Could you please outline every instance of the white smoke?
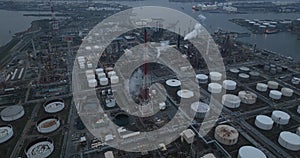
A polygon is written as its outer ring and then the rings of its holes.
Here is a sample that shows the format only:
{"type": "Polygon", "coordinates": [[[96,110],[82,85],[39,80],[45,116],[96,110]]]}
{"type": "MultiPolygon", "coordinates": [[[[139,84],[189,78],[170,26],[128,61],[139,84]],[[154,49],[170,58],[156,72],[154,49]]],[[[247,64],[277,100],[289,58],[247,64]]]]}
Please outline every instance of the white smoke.
{"type": "Polygon", "coordinates": [[[203,31],[202,26],[200,23],[198,23],[194,26],[194,30],[186,35],[184,38],[184,40],[189,40],[195,38],[199,35],[201,35],[199,34],[203,31]]]}
{"type": "Polygon", "coordinates": [[[203,14],[199,14],[198,17],[201,23],[206,20],[206,18],[203,14]]]}
{"type": "Polygon", "coordinates": [[[136,96],[140,94],[140,90],[143,84],[143,73],[141,69],[138,69],[138,70],[134,72],[130,79],[129,84],[129,91],[131,95],[136,96]]]}

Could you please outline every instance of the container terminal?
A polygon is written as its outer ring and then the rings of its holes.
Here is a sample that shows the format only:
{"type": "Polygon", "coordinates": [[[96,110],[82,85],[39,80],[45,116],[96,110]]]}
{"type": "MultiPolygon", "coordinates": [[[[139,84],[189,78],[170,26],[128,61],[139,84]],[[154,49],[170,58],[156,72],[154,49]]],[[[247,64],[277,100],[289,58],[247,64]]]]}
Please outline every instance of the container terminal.
{"type": "MultiPolygon", "coordinates": [[[[300,107],[299,103],[300,89],[300,63],[279,53],[261,49],[249,44],[243,43],[237,40],[238,36],[243,36],[248,34],[218,30],[211,35],[215,42],[222,56],[225,67],[225,72],[209,71],[204,58],[198,50],[188,41],[174,33],[165,29],[151,28],[135,29],[125,33],[114,39],[105,50],[96,65],[93,65],[92,58],[84,56],[76,56],[81,44],[91,29],[105,18],[130,7],[114,3],[62,2],[54,1],[50,3],[37,2],[33,3],[4,1],[0,3],[0,9],[8,6],[22,10],[45,10],[51,11],[50,17],[40,20],[34,21],[31,28],[26,31],[16,34],[11,42],[1,48],[0,121],[0,148],[2,157],[47,157],[86,158],[101,157],[105,158],[120,157],[185,157],[248,158],[254,155],[258,158],[295,158],[299,157],[300,145],[300,107]],[[180,99],[189,101],[197,94],[187,89],[179,89],[182,83],[171,69],[163,65],[152,63],[142,65],[132,72],[129,84],[134,85],[129,90],[135,103],[142,103],[152,97],[157,97],[151,105],[157,108],[158,114],[144,118],[135,117],[120,108],[119,103],[115,97],[116,89],[123,93],[122,88],[117,89],[124,77],[114,65],[123,54],[129,55],[121,62],[127,62],[130,57],[130,50],[141,44],[149,41],[166,45],[180,52],[183,58],[187,59],[197,75],[187,77],[191,81],[197,81],[197,89],[200,93],[200,99],[190,103],[189,109],[191,113],[195,113],[192,123],[182,132],[178,138],[169,144],[159,144],[158,149],[145,152],[126,152],[112,147],[107,144],[121,139],[128,146],[138,146],[141,131],[148,131],[160,129],[171,120],[179,109],[180,99]],[[74,102],[72,90],[72,72],[74,67],[78,69],[80,88],[85,94],[91,88],[95,90],[98,101],[93,100],[92,96],[81,97],[79,102],[74,102]],[[224,105],[214,125],[205,136],[198,130],[202,125],[211,124],[211,120],[205,120],[204,116],[213,116],[217,111],[210,103],[224,105]],[[93,136],[90,126],[107,134],[101,138],[93,136]],[[117,125],[121,127],[116,130],[106,129],[108,120],[112,120],[117,125]],[[99,108],[104,109],[105,115],[93,115],[99,108]],[[156,83],[160,85],[145,89],[143,80],[149,85],[156,83]],[[87,126],[83,114],[92,115],[87,126]],[[220,95],[220,101],[215,102],[210,98],[215,95],[220,95]],[[164,96],[163,91],[161,85],[166,91],[164,96]]],[[[260,23],[283,24],[281,31],[299,31],[300,25],[298,18],[285,21],[267,20],[255,22],[260,23]]],[[[231,20],[256,32],[256,28],[249,23],[256,20],[238,19],[231,20]]],[[[139,109],[131,106],[131,111],[138,112],[146,112],[150,109],[139,109]]],[[[191,68],[179,65],[180,71],[189,72],[191,68]]],[[[117,23],[107,23],[107,27],[114,28],[119,27],[117,23]]],[[[146,22],[152,22],[158,19],[147,19],[146,22]]],[[[177,58],[169,59],[176,62],[177,58]]]]}

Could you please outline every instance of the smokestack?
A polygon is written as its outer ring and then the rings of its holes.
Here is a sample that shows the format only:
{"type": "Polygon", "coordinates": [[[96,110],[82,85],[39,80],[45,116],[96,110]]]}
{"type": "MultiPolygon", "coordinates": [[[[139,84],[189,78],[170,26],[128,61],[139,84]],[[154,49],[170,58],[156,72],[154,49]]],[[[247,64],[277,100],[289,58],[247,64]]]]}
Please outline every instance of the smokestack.
{"type": "Polygon", "coordinates": [[[147,41],[147,31],[145,27],[144,32],[144,43],[147,43],[148,39],[147,41]]]}

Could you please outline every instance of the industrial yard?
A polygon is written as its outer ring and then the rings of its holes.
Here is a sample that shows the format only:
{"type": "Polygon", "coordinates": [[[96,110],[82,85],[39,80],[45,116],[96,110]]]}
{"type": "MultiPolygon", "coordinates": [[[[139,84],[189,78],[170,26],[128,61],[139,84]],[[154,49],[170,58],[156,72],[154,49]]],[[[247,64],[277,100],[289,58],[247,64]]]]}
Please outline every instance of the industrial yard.
{"type": "MultiPolygon", "coordinates": [[[[222,158],[253,158],[253,154],[258,158],[298,158],[300,150],[300,62],[276,52],[272,52],[237,40],[238,36],[246,34],[219,30],[210,35],[215,44],[210,45],[199,35],[192,35],[193,29],[181,30],[177,33],[175,29],[179,21],[166,26],[163,20],[158,18],[136,20],[134,24],[140,27],[125,32],[113,38],[111,42],[105,43],[111,35],[133,24],[125,17],[119,22],[108,22],[103,19],[131,7],[116,3],[62,2],[51,1],[48,3],[4,2],[0,3],[0,8],[34,11],[48,10],[52,13],[26,14],[26,16],[45,16],[45,19],[34,21],[31,28],[26,31],[14,35],[13,40],[1,48],[0,79],[0,149],[1,157],[56,158],[103,158],[173,157],[222,158]],[[213,52],[217,50],[220,54],[224,68],[211,70],[213,52]],[[157,130],[160,135],[154,136],[146,133],[157,130]],[[100,22],[102,23],[101,31],[94,32],[100,22]],[[167,138],[176,135],[176,139],[171,141],[167,138]],[[173,67],[163,65],[168,62],[172,63],[173,67]],[[179,52],[178,56],[169,56],[175,52],[179,52]],[[149,62],[141,60],[156,59],[149,62]],[[197,44],[204,48],[198,49],[197,44]],[[128,151],[121,149],[125,146],[128,151]],[[146,148],[152,150],[142,151],[146,148]],[[149,25],[154,27],[143,27],[149,25]],[[188,66],[183,61],[187,61],[188,66]]],[[[230,21],[247,29],[254,34],[268,34],[282,32],[299,33],[300,19],[277,20],[273,19],[262,20],[237,18],[230,21]]],[[[237,3],[232,6],[244,8],[243,4],[237,3]]],[[[276,5],[276,10],[266,7],[270,11],[277,11],[281,8],[276,5]]],[[[193,30],[197,33],[197,23],[193,30]]],[[[197,8],[206,8],[198,4],[197,8]]],[[[280,6],[285,9],[291,6],[280,6]]]]}

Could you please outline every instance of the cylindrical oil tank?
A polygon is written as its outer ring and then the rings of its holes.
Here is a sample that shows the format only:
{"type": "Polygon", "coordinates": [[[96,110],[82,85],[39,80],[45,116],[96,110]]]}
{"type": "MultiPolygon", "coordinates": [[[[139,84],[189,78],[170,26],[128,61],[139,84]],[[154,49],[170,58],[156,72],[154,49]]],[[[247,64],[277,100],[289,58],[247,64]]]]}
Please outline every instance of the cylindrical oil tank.
{"type": "Polygon", "coordinates": [[[194,94],[193,92],[189,90],[183,89],[184,90],[179,90],[177,93],[177,94],[180,98],[187,99],[191,98],[195,95],[194,94]]]}
{"type": "Polygon", "coordinates": [[[282,95],[282,93],[280,91],[276,90],[271,90],[269,94],[269,97],[275,100],[277,100],[281,99],[282,95]]]}
{"type": "Polygon", "coordinates": [[[204,118],[207,112],[209,112],[210,108],[208,104],[201,102],[195,102],[191,104],[192,115],[193,114],[195,114],[195,118],[204,118]]]}
{"type": "Polygon", "coordinates": [[[107,73],[109,78],[112,76],[116,76],[116,72],[114,71],[110,71],[107,73]]]}
{"type": "Polygon", "coordinates": [[[240,98],[242,103],[248,104],[252,104],[256,103],[257,97],[257,95],[250,91],[240,91],[238,94],[238,95],[240,98]]]}
{"type": "Polygon", "coordinates": [[[281,132],[278,139],[278,143],[285,148],[292,151],[299,151],[300,149],[300,136],[294,133],[288,131],[284,131],[282,132],[281,132]]]}
{"type": "Polygon", "coordinates": [[[218,83],[212,83],[208,84],[208,91],[212,93],[221,93],[222,91],[222,86],[218,83]]]}
{"type": "Polygon", "coordinates": [[[275,109],[272,113],[272,120],[276,123],[282,125],[286,125],[288,124],[290,119],[290,115],[287,113],[282,111],[276,110],[275,109]]]}
{"type": "Polygon", "coordinates": [[[108,85],[108,78],[100,78],[99,81],[101,86],[105,86],[108,85]]]}
{"type": "Polygon", "coordinates": [[[237,143],[239,135],[238,131],[233,127],[228,125],[220,125],[216,127],[215,130],[214,136],[217,141],[223,144],[228,145],[233,145],[237,143]]]}
{"type": "Polygon", "coordinates": [[[256,115],[255,124],[258,128],[259,128],[263,130],[271,130],[273,126],[274,121],[269,116],[263,115],[258,115],[257,117],[256,115]]]}
{"type": "Polygon", "coordinates": [[[231,94],[226,94],[222,96],[222,104],[227,107],[230,108],[238,108],[240,105],[241,100],[238,96],[231,94]]]}
{"type": "Polygon", "coordinates": [[[89,79],[88,82],[88,86],[91,88],[93,88],[97,86],[97,80],[95,79],[89,79]]]}
{"type": "Polygon", "coordinates": [[[10,125],[3,125],[1,126],[0,127],[0,144],[1,144],[8,141],[9,139],[13,137],[14,133],[13,131],[13,127],[10,125]]]}
{"type": "Polygon", "coordinates": [[[284,87],[286,88],[282,88],[281,91],[282,95],[287,97],[291,97],[293,95],[294,91],[292,89],[288,88],[284,87]]]}
{"type": "Polygon", "coordinates": [[[236,75],[240,72],[239,69],[235,68],[231,68],[229,71],[234,74],[236,75]]]}
{"type": "Polygon", "coordinates": [[[293,84],[298,85],[300,82],[300,78],[294,77],[293,77],[291,81],[292,83],[293,84]]]}
{"type": "Polygon", "coordinates": [[[197,81],[202,84],[208,83],[208,76],[204,74],[197,74],[196,77],[197,81]]]}
{"type": "Polygon", "coordinates": [[[210,72],[209,74],[211,81],[220,81],[222,78],[222,74],[219,72],[210,72]]]}
{"type": "Polygon", "coordinates": [[[244,81],[249,80],[250,76],[248,74],[244,73],[240,73],[238,76],[241,81],[244,81]]]}
{"type": "Polygon", "coordinates": [[[166,88],[167,92],[169,95],[169,96],[177,98],[176,97],[177,95],[177,91],[180,89],[181,83],[179,80],[175,79],[170,79],[165,82],[167,86],[166,88]]]}
{"type": "Polygon", "coordinates": [[[223,88],[227,90],[235,90],[236,88],[237,83],[235,81],[231,80],[224,80],[223,83],[223,88]]]}
{"type": "Polygon", "coordinates": [[[86,76],[89,75],[94,75],[94,71],[92,70],[86,70],[85,72],[86,76]]]}
{"type": "Polygon", "coordinates": [[[60,120],[56,117],[48,117],[46,118],[45,118],[37,122],[36,127],[37,127],[37,131],[41,133],[49,133],[53,132],[59,128],[60,126],[60,120]]]}
{"type": "Polygon", "coordinates": [[[104,73],[104,69],[102,68],[97,68],[96,70],[96,74],[100,73],[104,73]]]}
{"type": "Polygon", "coordinates": [[[54,149],[54,141],[49,138],[40,138],[36,140],[35,140],[29,144],[27,146],[25,149],[25,153],[27,157],[28,158],[46,158],[50,156],[53,153],[54,149]]]}
{"type": "Polygon", "coordinates": [[[119,77],[117,76],[111,76],[110,78],[111,84],[115,84],[119,83],[119,77]]]}
{"type": "Polygon", "coordinates": [[[87,80],[95,79],[95,75],[94,74],[90,74],[86,76],[87,78],[87,80]]]}
{"type": "Polygon", "coordinates": [[[250,68],[246,67],[242,66],[244,67],[241,67],[239,68],[241,72],[249,72],[250,70],[250,68]]]}
{"type": "Polygon", "coordinates": [[[250,78],[255,79],[257,79],[259,77],[260,73],[256,71],[251,71],[250,73],[249,71],[250,78]]]}
{"type": "Polygon", "coordinates": [[[97,73],[97,77],[100,79],[101,78],[105,78],[106,76],[106,74],[102,72],[103,73],[97,73]]]}
{"type": "Polygon", "coordinates": [[[268,81],[267,85],[268,83],[268,88],[271,89],[278,89],[279,84],[277,82],[273,81],[268,81]]]}
{"type": "Polygon", "coordinates": [[[265,154],[259,149],[251,146],[243,146],[239,149],[238,154],[238,158],[267,158],[265,154]]]}
{"type": "Polygon", "coordinates": [[[11,105],[13,106],[9,106],[2,110],[0,114],[1,115],[1,119],[4,121],[14,121],[24,116],[25,112],[23,106],[19,105],[11,105]]]}
{"type": "Polygon", "coordinates": [[[297,112],[299,115],[300,113],[300,105],[298,105],[297,112]]]}
{"type": "Polygon", "coordinates": [[[256,88],[258,91],[262,92],[266,92],[268,88],[268,85],[263,83],[257,83],[256,88]]]}

